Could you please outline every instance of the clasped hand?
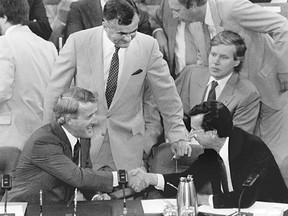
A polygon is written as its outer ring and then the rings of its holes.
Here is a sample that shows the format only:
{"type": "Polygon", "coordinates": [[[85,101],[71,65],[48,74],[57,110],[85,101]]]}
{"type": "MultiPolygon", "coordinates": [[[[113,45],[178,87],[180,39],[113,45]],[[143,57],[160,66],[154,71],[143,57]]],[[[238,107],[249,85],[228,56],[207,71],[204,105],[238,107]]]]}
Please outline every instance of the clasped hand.
{"type": "Polygon", "coordinates": [[[149,174],[144,171],[140,168],[138,168],[128,171],[128,186],[132,188],[135,192],[140,192],[144,189],[148,187],[150,184],[149,174]]]}

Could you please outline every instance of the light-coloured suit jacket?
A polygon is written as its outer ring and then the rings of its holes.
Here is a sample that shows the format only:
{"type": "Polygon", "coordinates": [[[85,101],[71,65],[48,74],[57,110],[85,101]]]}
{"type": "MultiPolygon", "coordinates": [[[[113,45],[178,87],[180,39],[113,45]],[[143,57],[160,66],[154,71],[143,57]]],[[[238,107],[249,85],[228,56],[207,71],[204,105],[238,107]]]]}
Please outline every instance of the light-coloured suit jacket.
{"type": "MultiPolygon", "coordinates": [[[[233,125],[243,129],[248,132],[253,134],[254,129],[256,124],[259,113],[260,105],[260,97],[259,93],[254,85],[248,80],[244,77],[239,74],[234,72],[227,82],[221,93],[217,99],[219,101],[226,105],[230,112],[233,118],[233,125]]],[[[184,68],[184,69],[176,80],[176,85],[177,89],[182,101],[183,105],[184,113],[188,114],[188,113],[194,106],[203,102],[207,88],[207,84],[209,80],[210,76],[208,67],[200,66],[188,66],[184,68]]]]}
{"type": "MultiPolygon", "coordinates": [[[[270,107],[277,110],[281,108],[280,91],[277,73],[288,73],[288,63],[287,59],[288,53],[288,20],[284,17],[276,13],[267,10],[256,4],[254,4],[247,0],[208,0],[211,9],[212,17],[217,32],[224,30],[230,30],[239,34],[244,40],[247,47],[246,58],[243,67],[243,72],[248,72],[245,75],[254,84],[260,93],[261,97],[261,101],[270,107]]],[[[170,68],[173,68],[174,60],[175,38],[177,27],[177,20],[172,18],[172,12],[167,1],[163,0],[155,15],[155,20],[151,23],[152,28],[162,27],[167,36],[170,57],[169,62],[170,68]]]]}
{"type": "Polygon", "coordinates": [[[27,26],[12,26],[6,34],[0,37],[0,146],[14,146],[22,150],[25,142],[35,129],[41,126],[42,122],[44,96],[49,79],[51,71],[57,56],[57,50],[51,42],[48,42],[34,34],[27,26]]]}
{"type": "Polygon", "coordinates": [[[74,33],[70,36],[67,41],[61,52],[53,70],[45,99],[45,114],[44,121],[47,121],[51,115],[52,106],[60,92],[70,86],[72,81],[74,85],[88,89],[93,92],[98,92],[99,96],[98,109],[98,123],[91,141],[91,159],[93,164],[98,154],[106,132],[108,130],[110,144],[113,157],[117,169],[127,169],[127,170],[141,166],[143,152],[147,146],[145,138],[147,130],[145,130],[145,120],[143,114],[143,96],[145,83],[147,82],[155,98],[156,104],[163,117],[165,130],[165,134],[171,142],[176,141],[185,137],[185,127],[182,120],[183,114],[183,110],[181,100],[177,92],[174,81],[170,75],[167,64],[163,59],[157,41],[150,36],[137,32],[136,36],[131,42],[125,53],[125,60],[122,73],[119,79],[117,89],[109,110],[108,110],[105,96],[102,41],[103,31],[103,27],[101,26],[74,33]],[[139,69],[143,69],[142,73],[134,73],[139,69]]]}

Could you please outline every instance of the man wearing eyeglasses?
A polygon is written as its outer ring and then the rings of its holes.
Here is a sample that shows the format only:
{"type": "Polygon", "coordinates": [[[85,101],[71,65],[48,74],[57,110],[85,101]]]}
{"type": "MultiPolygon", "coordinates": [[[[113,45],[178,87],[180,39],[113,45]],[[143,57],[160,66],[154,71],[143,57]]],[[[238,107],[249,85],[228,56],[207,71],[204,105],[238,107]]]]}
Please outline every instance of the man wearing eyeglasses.
{"type": "Polygon", "coordinates": [[[246,132],[239,128],[233,126],[232,116],[226,106],[220,102],[214,101],[207,101],[193,107],[189,114],[191,121],[191,128],[190,137],[194,137],[204,149],[204,153],[200,155],[196,161],[185,171],[180,173],[164,174],[145,173],[138,169],[133,171],[134,180],[131,179],[130,186],[138,192],[150,185],[154,185],[158,190],[163,190],[164,196],[169,197],[175,197],[177,193],[177,189],[180,177],[186,177],[192,174],[197,194],[199,205],[210,205],[216,208],[233,208],[238,207],[238,203],[239,197],[243,189],[243,184],[250,175],[256,176],[256,182],[247,188],[243,194],[241,205],[242,208],[251,206],[256,200],[261,201],[288,203],[288,190],[281,175],[279,168],[270,150],[262,140],[255,136],[246,132]]]}
{"type": "Polygon", "coordinates": [[[154,117],[143,110],[143,104],[147,103],[154,104],[143,99],[145,85],[148,85],[155,99],[156,104],[162,115],[166,136],[172,144],[171,149],[173,154],[182,155],[191,153],[191,149],[186,140],[186,130],[182,120],[183,114],[182,104],[167,65],[163,59],[156,40],[150,36],[137,32],[139,20],[136,8],[128,0],[110,0],[105,4],[103,12],[104,25],[71,34],[61,52],[53,70],[45,99],[44,122],[51,117],[50,109],[59,91],[69,87],[73,81],[76,86],[83,87],[99,94],[99,110],[98,124],[91,139],[91,147],[90,151],[93,169],[114,171],[121,169],[128,170],[139,167],[143,167],[143,156],[144,152],[148,154],[151,148],[151,144],[146,137],[158,133],[158,129],[148,128],[149,124],[145,122],[145,114],[150,119],[154,117]]]}

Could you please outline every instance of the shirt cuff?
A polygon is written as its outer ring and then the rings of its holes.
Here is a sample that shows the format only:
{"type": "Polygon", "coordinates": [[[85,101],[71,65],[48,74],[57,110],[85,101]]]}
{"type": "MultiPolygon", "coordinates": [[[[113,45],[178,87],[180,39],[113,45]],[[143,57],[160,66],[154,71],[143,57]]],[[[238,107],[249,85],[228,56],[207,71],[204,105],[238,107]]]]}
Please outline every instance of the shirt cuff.
{"type": "Polygon", "coordinates": [[[155,33],[158,31],[165,31],[161,28],[159,28],[155,29],[152,33],[152,36],[155,37],[155,33]]]}
{"type": "Polygon", "coordinates": [[[119,185],[118,181],[119,183],[118,178],[118,172],[116,171],[114,171],[112,172],[113,176],[113,187],[117,187],[119,185]]]}
{"type": "Polygon", "coordinates": [[[155,187],[156,189],[164,191],[164,186],[165,182],[164,178],[162,174],[156,174],[157,176],[158,182],[156,186],[155,187]]]}
{"type": "Polygon", "coordinates": [[[210,206],[214,208],[213,199],[213,195],[209,195],[208,201],[209,205],[210,206]]]}

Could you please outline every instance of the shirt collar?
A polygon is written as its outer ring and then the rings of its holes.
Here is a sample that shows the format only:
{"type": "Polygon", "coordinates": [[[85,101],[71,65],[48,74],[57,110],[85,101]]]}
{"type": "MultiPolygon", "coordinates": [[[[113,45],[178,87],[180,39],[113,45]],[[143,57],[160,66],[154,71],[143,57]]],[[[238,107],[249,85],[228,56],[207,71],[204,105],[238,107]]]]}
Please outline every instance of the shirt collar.
{"type": "Polygon", "coordinates": [[[219,80],[216,80],[214,77],[210,76],[210,78],[207,84],[207,86],[209,86],[211,82],[215,80],[218,84],[220,86],[225,86],[230,77],[232,76],[233,72],[231,74],[219,80]]]}
{"type": "Polygon", "coordinates": [[[219,154],[223,160],[224,161],[228,161],[229,157],[228,152],[229,141],[229,137],[227,137],[225,141],[223,146],[222,147],[219,152],[219,154]]]}
{"type": "Polygon", "coordinates": [[[69,132],[64,128],[66,127],[61,126],[63,129],[72,147],[72,150],[77,141],[77,138],[74,136],[69,132]]]}
{"type": "Polygon", "coordinates": [[[9,34],[11,32],[15,29],[21,26],[21,24],[16,24],[18,25],[13,25],[9,27],[8,28],[5,33],[5,35],[9,34]]]}

